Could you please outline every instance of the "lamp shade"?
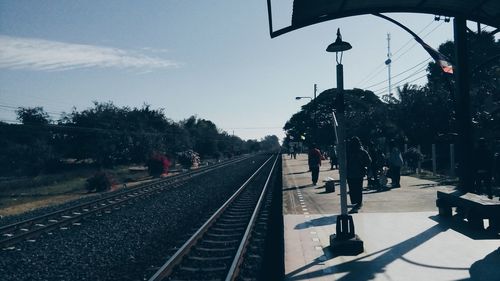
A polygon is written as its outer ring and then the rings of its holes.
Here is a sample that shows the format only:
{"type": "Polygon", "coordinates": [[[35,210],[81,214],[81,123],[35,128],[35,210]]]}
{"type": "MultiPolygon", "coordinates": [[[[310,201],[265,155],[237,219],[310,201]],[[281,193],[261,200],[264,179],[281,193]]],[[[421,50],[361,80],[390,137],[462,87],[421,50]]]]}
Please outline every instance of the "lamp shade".
{"type": "Polygon", "coordinates": [[[334,43],[330,44],[327,48],[326,51],[329,52],[341,52],[346,51],[352,48],[352,47],[349,42],[342,41],[342,37],[340,33],[340,29],[338,29],[337,32],[337,37],[334,43]]]}

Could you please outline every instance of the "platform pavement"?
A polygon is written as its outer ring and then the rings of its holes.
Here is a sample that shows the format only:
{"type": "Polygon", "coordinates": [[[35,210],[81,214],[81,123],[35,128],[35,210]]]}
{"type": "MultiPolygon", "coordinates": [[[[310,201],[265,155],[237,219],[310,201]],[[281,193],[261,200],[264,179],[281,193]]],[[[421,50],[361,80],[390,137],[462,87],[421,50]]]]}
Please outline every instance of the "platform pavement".
{"type": "Polygon", "coordinates": [[[397,280],[500,280],[500,240],[497,236],[487,233],[470,231],[464,225],[439,218],[435,204],[437,190],[451,187],[439,186],[436,182],[405,176],[401,177],[401,188],[393,189],[383,192],[363,191],[363,207],[353,215],[356,232],[364,242],[364,252],[356,256],[336,256],[329,247],[329,236],[335,232],[336,217],[340,212],[339,188],[336,184],[336,192],[326,194],[322,181],[326,176],[338,180],[338,170],[331,171],[328,161],[324,161],[320,171],[320,180],[317,186],[312,186],[306,154],[299,154],[295,160],[286,155],[283,156],[283,196],[285,244],[285,280],[397,280]]]}

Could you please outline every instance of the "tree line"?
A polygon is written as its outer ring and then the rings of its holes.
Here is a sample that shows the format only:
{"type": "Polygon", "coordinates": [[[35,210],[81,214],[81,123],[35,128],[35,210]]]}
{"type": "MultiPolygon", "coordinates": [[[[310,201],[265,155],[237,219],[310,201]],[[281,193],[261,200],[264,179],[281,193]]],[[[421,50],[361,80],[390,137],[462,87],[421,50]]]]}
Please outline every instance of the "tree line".
{"type": "Polygon", "coordinates": [[[218,159],[235,155],[279,149],[279,144],[277,136],[267,136],[261,140],[243,140],[220,129],[211,121],[192,116],[179,122],[167,118],[163,109],[153,109],[147,104],[139,108],[119,107],[110,102],[100,103],[95,101],[92,107],[78,112],[75,107],[71,113],[64,113],[58,121],[52,121],[42,107],[27,108],[22,106],[16,110],[17,118],[21,124],[8,124],[0,121],[0,167],[0,175],[7,176],[36,175],[43,172],[47,173],[60,171],[71,158],[72,163],[85,163],[92,166],[107,168],[120,164],[145,164],[153,155],[162,154],[174,161],[179,153],[190,150],[197,152],[202,159],[211,158],[218,159]]]}
{"type": "MultiPolygon", "coordinates": [[[[428,81],[427,85],[419,86],[406,84],[398,89],[397,93],[384,95],[380,98],[370,91],[358,89],[345,90],[346,118],[347,136],[359,136],[364,142],[393,140],[411,145],[425,145],[435,143],[454,143],[457,136],[457,128],[455,110],[454,76],[442,72],[439,66],[434,62],[430,62],[426,68],[428,81]]],[[[471,113],[475,140],[482,136],[500,149],[500,41],[496,41],[493,35],[486,32],[480,33],[469,32],[468,36],[470,76],[471,113]]],[[[332,111],[336,108],[335,102],[337,89],[330,89],[323,92],[314,100],[303,106],[301,110],[291,117],[284,126],[287,136],[284,143],[295,141],[315,142],[324,148],[335,143],[334,124],[332,111]]],[[[440,45],[438,50],[453,62],[455,58],[453,42],[447,42],[440,45]]]]}

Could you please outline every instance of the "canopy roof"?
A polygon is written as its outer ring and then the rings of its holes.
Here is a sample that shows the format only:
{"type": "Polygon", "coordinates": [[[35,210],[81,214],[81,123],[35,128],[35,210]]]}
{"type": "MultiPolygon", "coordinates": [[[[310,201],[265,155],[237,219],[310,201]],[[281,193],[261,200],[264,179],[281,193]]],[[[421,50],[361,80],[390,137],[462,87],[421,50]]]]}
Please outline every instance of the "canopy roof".
{"type": "Polygon", "coordinates": [[[282,29],[275,31],[272,30],[271,8],[271,0],[268,0],[268,5],[270,20],[271,37],[275,37],[288,32],[317,23],[338,18],[366,14],[389,12],[399,12],[424,13],[454,17],[463,17],[468,20],[480,22],[493,27],[500,28],[500,0],[294,0],[291,25],[282,29]]]}

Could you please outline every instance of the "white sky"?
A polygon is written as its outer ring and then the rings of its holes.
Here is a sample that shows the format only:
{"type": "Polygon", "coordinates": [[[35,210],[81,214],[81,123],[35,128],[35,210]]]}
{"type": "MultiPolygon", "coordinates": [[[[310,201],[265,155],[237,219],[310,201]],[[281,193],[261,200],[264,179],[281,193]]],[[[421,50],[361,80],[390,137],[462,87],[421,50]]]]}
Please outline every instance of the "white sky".
{"type": "MultiPolygon", "coordinates": [[[[370,15],[335,20],[304,28],[273,39],[269,36],[266,1],[204,0],[154,0],[146,1],[118,0],[101,1],[17,0],[0,0],[0,121],[15,121],[14,109],[20,106],[43,106],[55,120],[62,111],[69,112],[74,105],[79,111],[91,107],[93,101],[110,101],[119,106],[139,107],[146,102],[154,108],[165,108],[166,116],[177,121],[193,115],[213,121],[219,128],[246,139],[259,139],[272,133],[283,139],[282,125],[309,100],[295,101],[294,96],[313,96],[313,84],[318,83],[318,93],[335,85],[334,56],[325,51],[327,45],[334,41],[336,31],[339,26],[344,40],[350,42],[354,48],[343,55],[345,87],[370,89],[381,95],[386,93],[387,70],[383,64],[387,57],[387,33],[391,33],[391,48],[393,56],[392,75],[404,73],[393,78],[393,84],[408,82],[422,84],[426,82],[425,70],[428,54],[412,40],[411,36],[393,24],[370,15]]],[[[452,39],[452,23],[436,22],[433,15],[399,14],[386,14],[398,20],[420,35],[430,46],[437,48],[439,44],[452,39]]],[[[288,13],[282,10],[275,13],[277,24],[286,25],[288,13]]]]}

